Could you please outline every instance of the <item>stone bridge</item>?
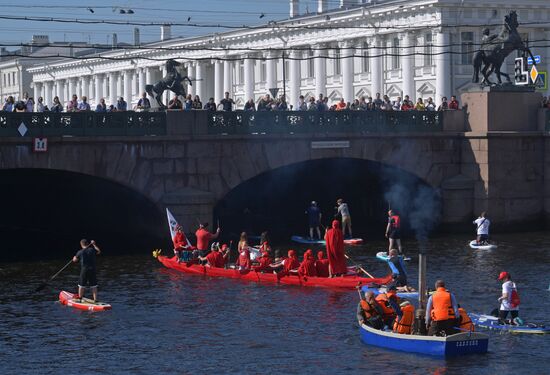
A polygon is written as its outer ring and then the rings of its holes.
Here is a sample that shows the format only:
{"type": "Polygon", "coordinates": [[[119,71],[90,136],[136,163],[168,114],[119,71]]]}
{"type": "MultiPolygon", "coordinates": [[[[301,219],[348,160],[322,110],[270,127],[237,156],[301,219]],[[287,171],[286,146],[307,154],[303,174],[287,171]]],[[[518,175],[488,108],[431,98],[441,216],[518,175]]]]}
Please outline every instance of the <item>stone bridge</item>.
{"type": "Polygon", "coordinates": [[[470,105],[466,111],[449,112],[440,128],[422,131],[334,132],[227,134],[219,131],[211,132],[212,115],[205,112],[171,112],[166,115],[166,126],[159,134],[98,136],[92,135],[67,136],[59,135],[48,136],[48,152],[33,152],[33,135],[0,138],[0,169],[36,168],[75,172],[113,181],[139,192],[162,209],[169,206],[186,227],[195,226],[197,217],[210,218],[216,203],[237,186],[265,172],[307,161],[328,158],[348,158],[372,161],[408,172],[440,192],[443,199],[443,222],[449,226],[470,221],[475,214],[488,209],[494,222],[501,224],[501,228],[522,224],[539,226],[550,214],[550,143],[546,127],[550,122],[549,114],[537,109],[538,95],[533,93],[506,93],[510,101],[522,100],[525,104],[522,110],[513,109],[514,116],[487,119],[488,102],[501,93],[464,94],[463,101],[470,105]]]}

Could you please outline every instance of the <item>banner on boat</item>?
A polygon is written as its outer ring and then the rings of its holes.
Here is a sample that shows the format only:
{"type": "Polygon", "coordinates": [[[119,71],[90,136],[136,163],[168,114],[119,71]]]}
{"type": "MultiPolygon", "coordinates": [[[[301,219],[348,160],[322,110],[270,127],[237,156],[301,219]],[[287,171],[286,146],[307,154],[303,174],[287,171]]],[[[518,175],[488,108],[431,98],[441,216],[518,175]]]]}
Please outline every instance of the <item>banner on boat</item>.
{"type": "MultiPolygon", "coordinates": [[[[178,225],[178,223],[167,207],[166,209],[167,217],[168,221],[171,238],[172,239],[174,239],[176,232],[176,228],[178,225]]],[[[187,238],[186,238],[188,246],[191,246],[191,244],[187,238]]]]}

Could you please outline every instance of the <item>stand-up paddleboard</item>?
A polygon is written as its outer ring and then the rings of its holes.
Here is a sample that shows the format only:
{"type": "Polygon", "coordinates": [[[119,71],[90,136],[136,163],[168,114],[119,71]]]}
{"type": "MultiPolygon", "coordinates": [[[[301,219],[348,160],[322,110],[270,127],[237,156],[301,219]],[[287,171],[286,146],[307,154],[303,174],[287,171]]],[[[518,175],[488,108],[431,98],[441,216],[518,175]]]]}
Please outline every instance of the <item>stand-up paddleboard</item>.
{"type": "MultiPolygon", "coordinates": [[[[323,240],[319,239],[313,239],[306,237],[295,235],[291,237],[291,241],[303,244],[318,245],[324,245],[327,243],[323,240]]],[[[350,239],[344,239],[344,244],[349,245],[360,245],[364,242],[362,238],[352,238],[350,239]]]]}
{"type": "Polygon", "coordinates": [[[489,250],[496,249],[497,247],[497,245],[491,244],[481,245],[477,245],[476,240],[472,240],[469,244],[470,248],[474,249],[489,250]]]}
{"type": "Polygon", "coordinates": [[[498,318],[491,315],[488,315],[471,313],[469,315],[471,319],[475,326],[482,328],[494,330],[506,331],[512,333],[540,334],[550,333],[550,327],[545,327],[547,326],[532,323],[528,323],[520,325],[501,324],[498,318]]]}
{"type": "Polygon", "coordinates": [[[59,301],[64,305],[77,309],[87,311],[102,311],[109,310],[113,307],[109,304],[101,302],[95,302],[92,300],[85,298],[79,299],[75,298],[75,294],[65,291],[61,291],[59,295],[59,301]]]}
{"type": "MultiPolygon", "coordinates": [[[[387,252],[381,251],[376,254],[376,258],[383,261],[389,261],[389,257],[387,252]]],[[[411,259],[411,258],[406,256],[402,258],[404,259],[402,260],[406,261],[410,261],[411,259]]],[[[402,257],[401,255],[400,257],[402,257]]]]}

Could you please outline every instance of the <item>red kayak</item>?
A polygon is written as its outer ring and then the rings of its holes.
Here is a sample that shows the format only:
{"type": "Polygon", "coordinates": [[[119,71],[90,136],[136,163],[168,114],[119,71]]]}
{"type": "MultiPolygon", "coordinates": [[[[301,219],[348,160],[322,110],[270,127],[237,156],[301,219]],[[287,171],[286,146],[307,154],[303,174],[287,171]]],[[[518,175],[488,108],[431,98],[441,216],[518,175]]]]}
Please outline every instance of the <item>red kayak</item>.
{"type": "Polygon", "coordinates": [[[86,298],[78,299],[75,298],[75,294],[65,291],[61,291],[59,295],[59,299],[62,304],[76,309],[88,311],[102,311],[109,310],[113,307],[109,304],[101,302],[95,302],[92,300],[86,298]]]}
{"type": "Polygon", "coordinates": [[[392,279],[391,275],[380,278],[372,278],[360,277],[356,275],[351,275],[340,277],[329,278],[323,277],[312,277],[293,275],[286,276],[279,278],[276,274],[270,273],[263,273],[249,270],[243,271],[232,269],[217,268],[195,264],[191,265],[184,263],[178,263],[175,257],[169,258],[165,256],[158,256],[157,258],[165,267],[189,274],[238,279],[262,283],[266,283],[304,286],[313,287],[339,288],[354,289],[359,285],[365,285],[370,283],[374,283],[382,285],[389,283],[392,279]]]}

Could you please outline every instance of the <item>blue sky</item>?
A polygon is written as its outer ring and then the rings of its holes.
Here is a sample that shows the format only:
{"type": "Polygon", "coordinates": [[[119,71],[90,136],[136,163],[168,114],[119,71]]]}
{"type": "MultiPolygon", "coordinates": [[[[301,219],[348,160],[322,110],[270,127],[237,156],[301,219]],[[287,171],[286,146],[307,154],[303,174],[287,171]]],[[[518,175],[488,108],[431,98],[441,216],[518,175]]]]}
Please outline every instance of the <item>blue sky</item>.
{"type": "MultiPolygon", "coordinates": [[[[188,17],[192,17],[190,23],[209,23],[233,25],[254,25],[288,18],[289,6],[288,0],[182,0],[178,1],[172,0],[159,1],[149,0],[119,1],[63,1],[57,0],[35,1],[12,1],[0,0],[1,16],[49,17],[94,20],[108,20],[150,22],[187,22],[188,17]],[[120,14],[120,9],[132,9],[135,14],[120,14]],[[86,7],[93,9],[93,14],[86,7]],[[264,17],[260,19],[262,12],[264,17]]],[[[116,32],[119,42],[132,42],[134,26],[88,25],[69,23],[37,22],[21,20],[0,20],[0,29],[2,36],[0,43],[18,43],[30,41],[33,34],[48,34],[51,41],[88,41],[94,43],[111,43],[112,34],[116,32]]],[[[172,27],[172,36],[192,36],[228,30],[191,27],[172,27]]],[[[160,36],[160,29],[157,25],[148,27],[140,27],[141,42],[149,42],[158,40],[160,36]]],[[[301,10],[316,11],[316,0],[301,0],[301,10]]],[[[339,0],[330,0],[331,7],[335,7],[339,0]]]]}

